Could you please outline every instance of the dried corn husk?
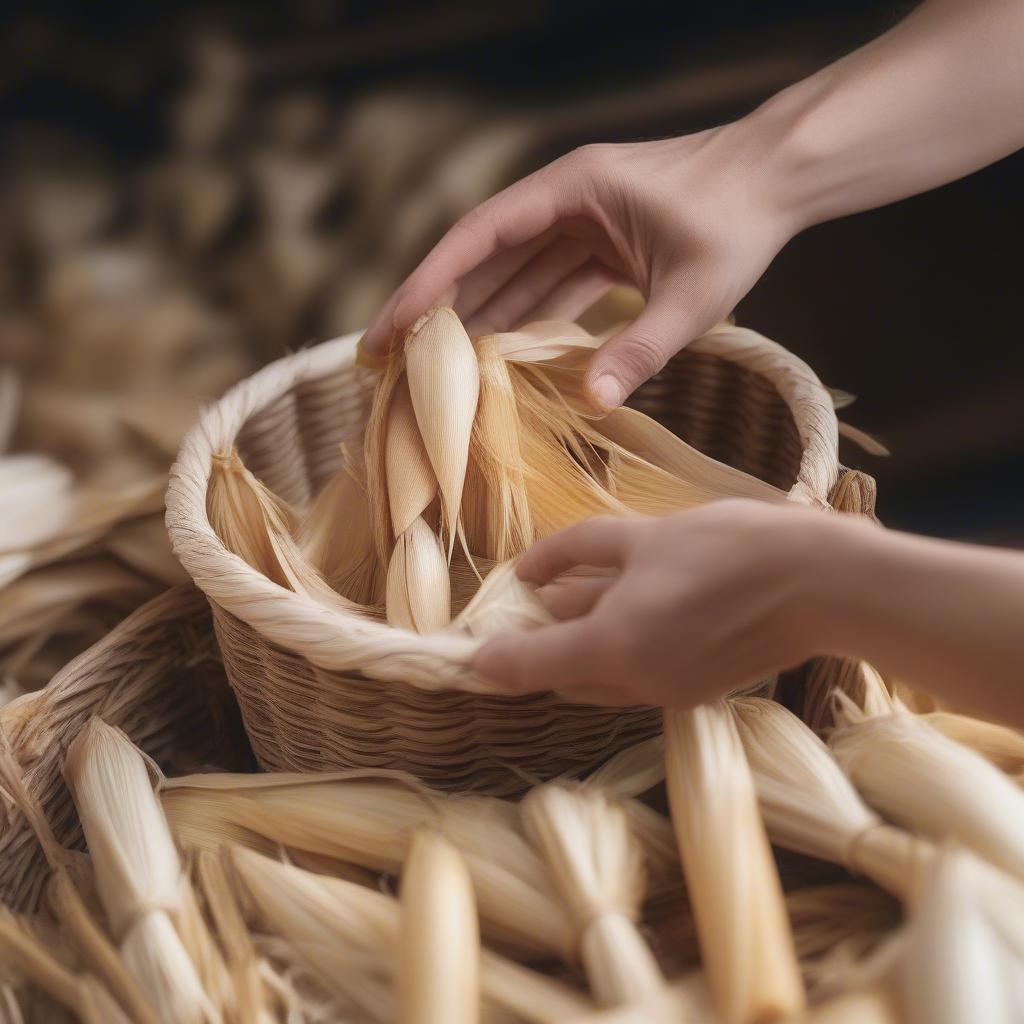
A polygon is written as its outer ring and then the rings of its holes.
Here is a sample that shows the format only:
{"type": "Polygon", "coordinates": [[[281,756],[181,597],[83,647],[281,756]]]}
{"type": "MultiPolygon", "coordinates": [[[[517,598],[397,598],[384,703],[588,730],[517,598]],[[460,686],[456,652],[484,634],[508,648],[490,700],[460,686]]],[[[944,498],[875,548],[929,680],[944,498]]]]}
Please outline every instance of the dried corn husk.
{"type": "Polygon", "coordinates": [[[360,453],[358,464],[347,445],[342,444],[343,465],[318,496],[311,509],[299,528],[296,538],[302,553],[339,593],[360,605],[373,606],[383,603],[381,575],[373,544],[373,531],[360,453]]]}
{"type": "Polygon", "coordinates": [[[845,700],[837,713],[837,728],[830,738],[830,746],[841,765],[867,800],[884,814],[936,838],[956,838],[985,859],[1024,880],[1024,792],[984,758],[933,729],[926,721],[904,710],[872,717],[845,700]]]}
{"type": "Polygon", "coordinates": [[[579,954],[598,1004],[608,1006],[636,1001],[659,989],[664,981],[651,952],[635,927],[644,893],[643,856],[624,811],[595,788],[573,790],[561,785],[547,785],[534,788],[522,802],[521,811],[528,835],[545,856],[556,888],[566,905],[577,929],[579,954]]]}
{"type": "Polygon", "coordinates": [[[174,922],[183,912],[184,886],[180,863],[158,801],[155,797],[143,757],[120,731],[93,717],[68,749],[65,771],[83,827],[95,871],[97,888],[127,967],[154,1004],[162,1020],[169,1022],[221,1022],[221,1014],[209,998],[174,922]]]}
{"type": "Polygon", "coordinates": [[[195,862],[195,874],[209,913],[220,939],[220,945],[230,970],[234,996],[233,1003],[235,1016],[240,1024],[270,1024],[276,1017],[262,977],[267,965],[261,962],[255,950],[221,857],[205,851],[198,851],[195,862]]]}
{"type": "Polygon", "coordinates": [[[442,500],[442,516],[450,559],[459,523],[471,435],[479,396],[479,369],[473,345],[453,309],[441,308],[428,312],[412,327],[405,340],[405,362],[410,394],[422,441],[435,475],[442,500]]]}
{"type": "Polygon", "coordinates": [[[433,792],[398,772],[368,773],[356,771],[311,776],[267,773],[259,775],[205,774],[167,780],[162,791],[163,808],[181,845],[215,851],[227,840],[271,853],[277,844],[343,860],[377,871],[397,873],[404,862],[410,833],[419,826],[439,828],[463,855],[473,880],[484,934],[493,940],[527,953],[572,956],[572,927],[557,900],[544,865],[521,833],[515,806],[499,799],[471,795],[455,796],[433,792]]]}
{"type": "Polygon", "coordinates": [[[101,979],[129,1019],[137,1024],[158,1024],[160,1017],[132,974],[126,968],[115,948],[91,916],[80,895],[65,871],[58,870],[52,875],[48,890],[49,904],[68,937],[73,940],[86,965],[97,978],[101,979]]]}
{"type": "Polygon", "coordinates": [[[588,777],[587,784],[609,790],[621,798],[638,796],[650,790],[665,778],[664,737],[659,735],[630,746],[615,755],[588,777]]]}
{"type": "Polygon", "coordinates": [[[912,898],[916,881],[931,852],[927,844],[884,822],[866,806],[823,742],[803,722],[777,702],[756,698],[738,698],[730,703],[752,773],[761,810],[772,841],[788,849],[843,865],[852,871],[866,875],[889,892],[903,899],[912,898]]]}
{"type": "Polygon", "coordinates": [[[479,639],[505,632],[527,630],[552,623],[553,618],[536,595],[536,591],[518,578],[511,562],[493,567],[488,573],[476,593],[453,622],[453,626],[479,639]]]}
{"type": "Polygon", "coordinates": [[[439,539],[422,516],[417,516],[403,533],[398,536],[388,569],[386,596],[387,617],[390,624],[422,633],[442,629],[451,620],[451,592],[446,555],[439,539]]]}
{"type": "Polygon", "coordinates": [[[1007,957],[977,902],[975,864],[952,849],[947,849],[934,859],[928,871],[922,894],[913,914],[906,963],[905,987],[909,1021],[913,1024],[959,1024],[966,1021],[1007,1024],[1019,1018],[1019,1008],[1012,1000],[1006,979],[1007,957]]]}
{"type": "MultiPolygon", "coordinates": [[[[360,1009],[375,1020],[395,1020],[397,1008],[393,985],[401,923],[401,907],[393,897],[348,881],[310,873],[240,848],[232,848],[231,857],[245,890],[256,906],[257,916],[272,930],[288,939],[342,1002],[356,1001],[360,1009]],[[354,986],[345,961],[355,959],[374,965],[354,986]]],[[[481,961],[481,985],[486,1005],[515,1014],[519,1019],[548,1024],[585,1012],[589,1001],[566,986],[485,949],[481,961]]]]}
{"type": "Polygon", "coordinates": [[[361,607],[334,592],[304,557],[291,535],[290,519],[292,515],[280,502],[245,466],[236,450],[214,459],[207,497],[207,507],[211,525],[228,549],[279,585],[315,602],[340,611],[361,613],[361,607]]]}
{"type": "Polygon", "coordinates": [[[480,1014],[479,964],[480,954],[476,908],[470,876],[456,849],[436,832],[421,829],[413,837],[402,873],[399,957],[399,1021],[403,1024],[476,1024],[480,1014]]]}
{"type": "Polygon", "coordinates": [[[527,466],[517,425],[518,416],[515,393],[509,368],[501,354],[496,337],[480,338],[476,346],[480,377],[480,394],[471,439],[467,483],[464,491],[463,514],[469,549],[492,560],[504,562],[520,556],[533,542],[534,530],[526,486],[527,466]]]}
{"type": "Polygon", "coordinates": [[[701,945],[702,957],[716,1009],[726,1024],[777,1019],[798,1013],[804,1008],[804,994],[778,876],[757,807],[757,796],[732,714],[723,701],[686,711],[665,711],[666,780],[673,821],[701,945]]]}
{"type": "Polygon", "coordinates": [[[40,989],[58,1002],[85,1024],[129,1024],[129,1019],[99,981],[90,975],[76,975],[61,964],[31,931],[4,909],[0,916],[0,949],[5,967],[12,967],[40,989]]]}
{"type": "Polygon", "coordinates": [[[950,711],[933,711],[922,716],[928,724],[948,738],[973,750],[1005,772],[1019,777],[1024,771],[1024,735],[1017,729],[950,711]]]}

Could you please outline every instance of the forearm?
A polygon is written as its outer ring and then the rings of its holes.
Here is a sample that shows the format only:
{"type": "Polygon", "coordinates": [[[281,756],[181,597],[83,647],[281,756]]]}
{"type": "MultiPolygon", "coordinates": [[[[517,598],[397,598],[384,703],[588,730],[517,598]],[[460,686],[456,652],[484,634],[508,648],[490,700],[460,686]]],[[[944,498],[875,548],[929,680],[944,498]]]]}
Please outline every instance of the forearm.
{"type": "Polygon", "coordinates": [[[762,138],[772,167],[770,188],[793,234],[811,225],[889,203],[957,179],[1024,146],[1024,2],[1014,0],[929,0],[886,34],[781,93],[739,123],[762,138]]]}
{"type": "Polygon", "coordinates": [[[843,537],[824,554],[818,572],[820,589],[818,608],[823,609],[819,632],[829,651],[861,657],[917,688],[957,705],[1024,725],[1024,555],[1014,552],[927,539],[845,522],[840,528],[843,537]]]}

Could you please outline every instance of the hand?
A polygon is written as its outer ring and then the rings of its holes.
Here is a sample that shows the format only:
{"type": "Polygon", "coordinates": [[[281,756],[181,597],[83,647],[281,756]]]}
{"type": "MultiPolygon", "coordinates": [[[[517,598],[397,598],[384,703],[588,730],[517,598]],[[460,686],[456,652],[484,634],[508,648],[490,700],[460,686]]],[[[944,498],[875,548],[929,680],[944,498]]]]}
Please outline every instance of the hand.
{"type": "Polygon", "coordinates": [[[676,139],[634,144],[588,146],[573,152],[515,184],[472,211],[455,224],[385,306],[362,340],[370,354],[386,353],[394,332],[404,330],[431,305],[451,304],[473,334],[507,330],[536,319],[574,319],[618,280],[635,284],[648,299],[644,313],[594,355],[585,383],[596,408],[614,409],[682,347],[729,314],[793,233],[772,200],[770,141],[742,122],[676,139]]]}
{"type": "Polygon", "coordinates": [[[474,668],[515,693],[551,689],[575,700],[612,705],[691,706],[761,680],[816,653],[820,599],[814,594],[822,575],[816,564],[817,555],[843,543],[842,534],[868,529],[820,512],[735,498],[664,518],[602,518],[586,521],[538,542],[519,562],[518,576],[546,588],[541,592],[550,611],[562,621],[529,634],[495,638],[480,650],[474,668]],[[553,579],[580,565],[614,570],[608,577],[553,579]]]}

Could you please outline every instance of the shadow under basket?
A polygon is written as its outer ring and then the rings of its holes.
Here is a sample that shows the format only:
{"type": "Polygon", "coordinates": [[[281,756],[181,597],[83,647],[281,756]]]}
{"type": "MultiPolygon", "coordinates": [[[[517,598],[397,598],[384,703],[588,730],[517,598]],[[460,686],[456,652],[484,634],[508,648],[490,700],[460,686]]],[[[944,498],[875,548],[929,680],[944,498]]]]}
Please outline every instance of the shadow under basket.
{"type": "MultiPolygon", "coordinates": [[[[311,643],[308,635],[324,626],[296,614],[287,623],[303,641],[289,639],[285,625],[270,615],[258,623],[235,602],[236,585],[275,586],[225,550],[207,523],[205,499],[212,455],[236,444],[247,466],[283,499],[303,510],[340,466],[339,441],[357,437],[366,422],[377,374],[355,363],[356,334],[286,357],[238,385],[210,408],[187,438],[171,475],[167,522],[176,553],[210,601],[224,664],[258,763],[266,770],[317,771],[350,768],[407,770],[432,786],[510,795],[562,773],[580,774],[600,764],[615,752],[660,730],[661,713],[653,708],[608,709],[567,703],[553,694],[507,697],[469,692],[457,674],[435,680],[429,687],[333,669],[325,652],[330,636],[311,643]]],[[[829,394],[808,366],[783,348],[747,329],[720,327],[686,349],[633,397],[630,404],[655,418],[699,450],[788,491],[794,500],[823,507],[836,495],[847,495],[856,509],[871,514],[872,482],[839,467],[837,422],[829,394]]]]}

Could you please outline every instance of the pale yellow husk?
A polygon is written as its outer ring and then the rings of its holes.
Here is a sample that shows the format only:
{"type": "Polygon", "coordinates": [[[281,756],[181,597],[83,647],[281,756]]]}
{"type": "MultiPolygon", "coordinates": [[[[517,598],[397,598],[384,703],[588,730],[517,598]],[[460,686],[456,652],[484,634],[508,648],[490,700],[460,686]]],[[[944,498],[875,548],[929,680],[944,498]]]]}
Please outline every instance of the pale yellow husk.
{"type": "Polygon", "coordinates": [[[65,772],[86,838],[95,873],[97,889],[126,966],[155,1007],[162,1020],[179,1024],[222,1021],[222,1014],[205,989],[198,964],[194,963],[175,924],[184,920],[187,885],[183,877],[180,862],[141,754],[121,732],[93,717],[68,749],[65,772]]]}
{"type": "Polygon", "coordinates": [[[732,714],[722,701],[685,711],[667,710],[665,716],[666,779],[672,818],[700,941],[702,957],[716,1009],[725,1024],[738,1024],[781,1018],[801,1012],[806,1002],[779,879],[758,810],[756,793],[732,714]]]}
{"type": "MultiPolygon", "coordinates": [[[[394,982],[401,928],[401,909],[396,898],[345,880],[314,874],[237,847],[230,853],[242,883],[265,926],[290,940],[341,1001],[354,1002],[374,1019],[394,1020],[398,1011],[394,982]],[[345,966],[351,958],[375,964],[373,970],[353,981],[353,972],[345,966]]],[[[590,1005],[586,998],[566,986],[485,949],[481,955],[481,987],[485,1005],[540,1024],[552,1024],[586,1012],[590,1005]]]]}
{"type": "Polygon", "coordinates": [[[636,1001],[659,989],[664,982],[654,956],[636,928],[644,893],[643,855],[625,812],[597,789],[572,788],[551,784],[534,788],[521,803],[521,811],[528,835],[545,857],[555,885],[576,927],[579,955],[598,1004],[609,1006],[636,1001]]]}
{"type": "Polygon", "coordinates": [[[865,799],[885,815],[937,839],[954,838],[1020,880],[1024,880],[1024,793],[1014,782],[979,755],[943,735],[918,716],[904,710],[871,716],[845,701],[837,713],[837,728],[829,740],[832,751],[865,799]]]}
{"type": "Polygon", "coordinates": [[[378,871],[398,873],[405,859],[410,833],[419,826],[438,827],[463,855],[473,880],[484,934],[494,941],[528,953],[571,957],[573,928],[556,897],[545,866],[523,836],[514,805],[498,799],[472,795],[454,796],[433,792],[400,773],[341,772],[313,776],[266,773],[261,775],[204,774],[169,780],[162,791],[163,806],[176,837],[185,847],[217,850],[224,840],[271,852],[276,844],[339,859],[378,871]]]}
{"type": "Polygon", "coordinates": [[[477,1024],[480,1016],[480,945],[473,885],[465,864],[454,847],[439,833],[426,829],[415,832],[401,876],[401,912],[398,962],[399,1024],[477,1024]]]}

